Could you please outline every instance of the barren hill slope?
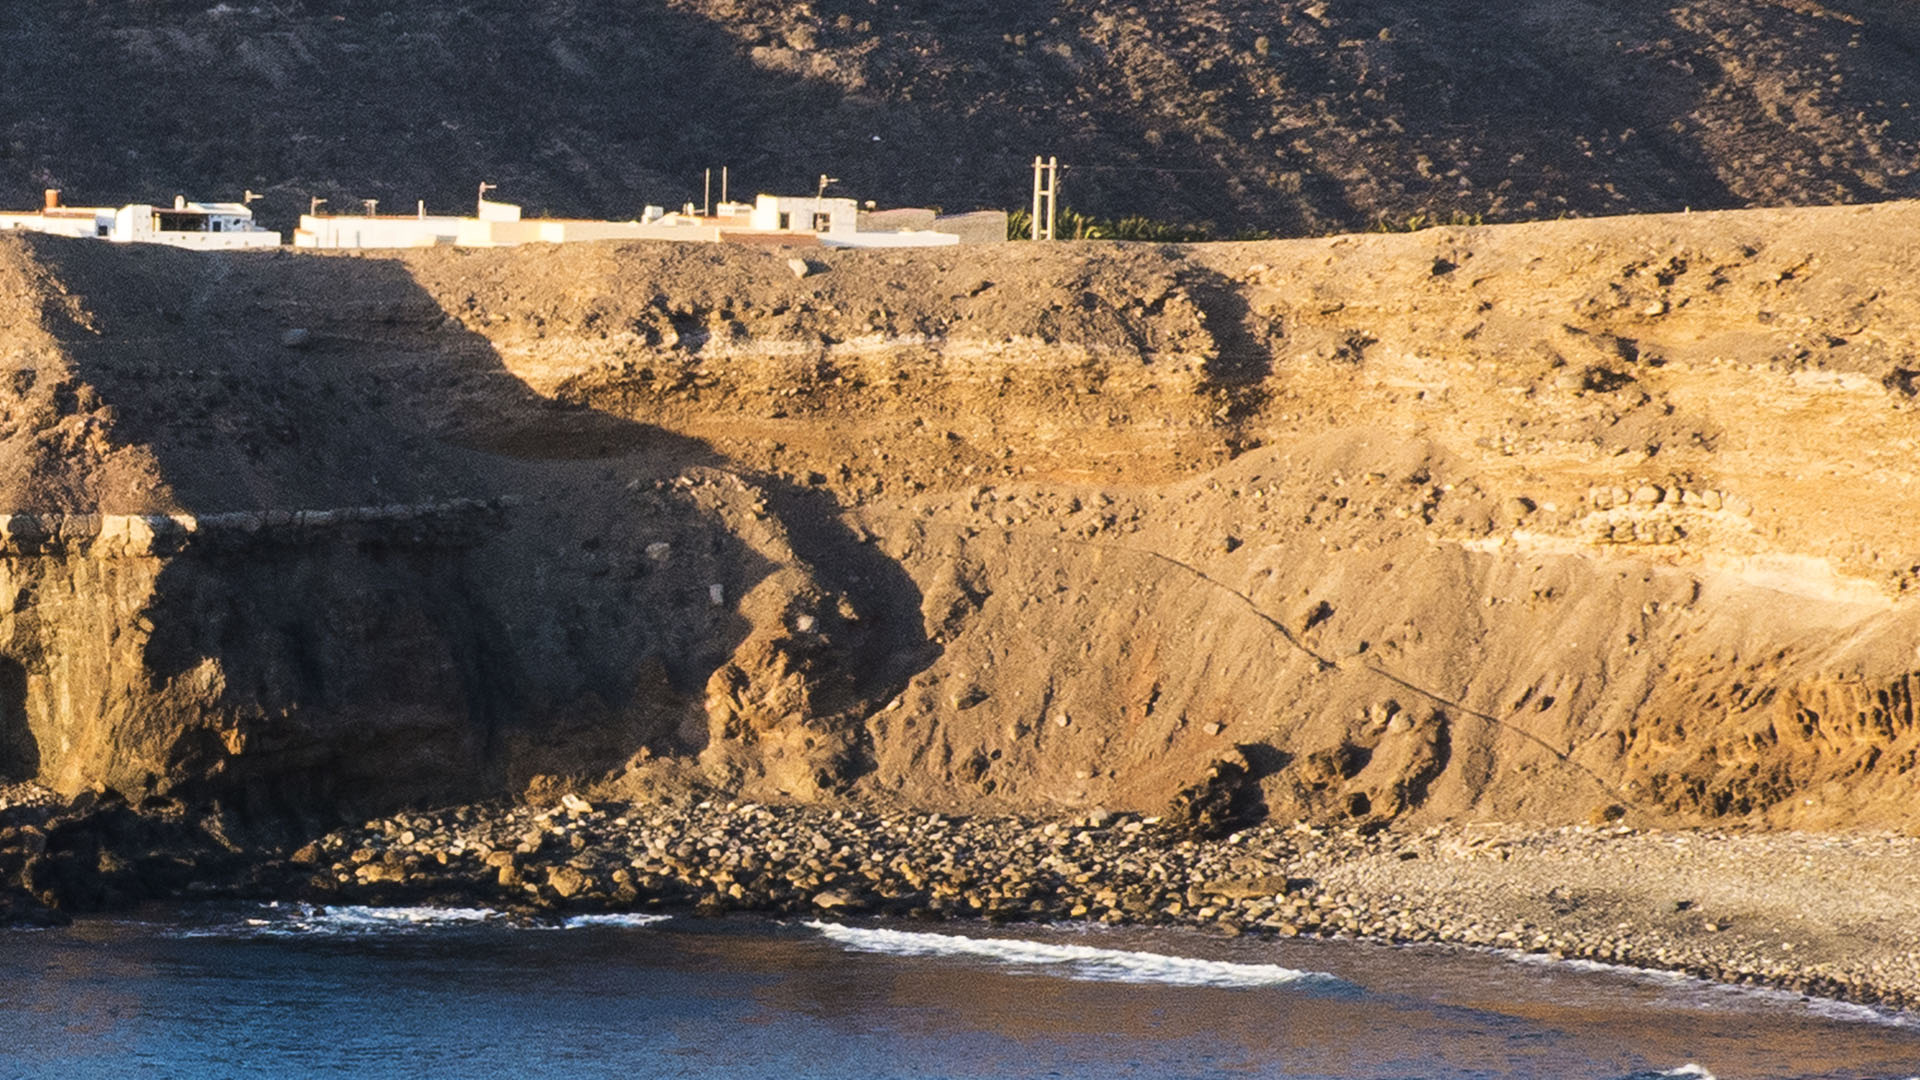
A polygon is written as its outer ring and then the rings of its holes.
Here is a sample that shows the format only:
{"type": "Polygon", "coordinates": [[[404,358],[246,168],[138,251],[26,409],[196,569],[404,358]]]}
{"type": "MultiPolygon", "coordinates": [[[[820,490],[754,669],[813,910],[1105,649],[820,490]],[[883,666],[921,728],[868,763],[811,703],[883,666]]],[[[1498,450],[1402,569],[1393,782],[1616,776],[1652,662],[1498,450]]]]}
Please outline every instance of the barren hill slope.
{"type": "Polygon", "coordinates": [[[1801,825],[1913,823],[1916,514],[1915,203],[1874,207],[1679,215],[1220,246],[1059,245],[896,253],[817,253],[799,278],[782,252],[633,244],[337,258],[279,253],[214,256],[39,238],[0,239],[7,414],[0,435],[0,770],[71,791],[92,782],[269,812],[331,815],[562,784],[653,790],[705,783],[752,796],[971,808],[1138,807],[1337,818],[1734,819],[1801,825]],[[280,347],[292,327],[310,330],[310,348],[280,347]]]}
{"type": "Polygon", "coordinates": [[[458,207],[484,178],[538,212],[623,215],[699,197],[700,169],[731,164],[738,191],[809,188],[825,172],[858,197],[959,209],[1023,204],[1027,163],[1038,152],[1063,156],[1068,202],[1095,213],[1213,222],[1224,235],[1249,228],[1298,235],[1453,215],[1501,220],[1760,205],[1871,201],[1918,195],[1920,29],[1901,0],[1686,0],[1682,3],[1155,0],[1135,4],[834,0],[794,4],[739,0],[487,0],[396,5],[359,0],[234,4],[186,0],[46,4],[0,28],[0,204],[35,204],[44,185],[86,202],[265,190],[264,217],[284,229],[315,195],[343,210],[372,197],[386,209],[458,207]]]}

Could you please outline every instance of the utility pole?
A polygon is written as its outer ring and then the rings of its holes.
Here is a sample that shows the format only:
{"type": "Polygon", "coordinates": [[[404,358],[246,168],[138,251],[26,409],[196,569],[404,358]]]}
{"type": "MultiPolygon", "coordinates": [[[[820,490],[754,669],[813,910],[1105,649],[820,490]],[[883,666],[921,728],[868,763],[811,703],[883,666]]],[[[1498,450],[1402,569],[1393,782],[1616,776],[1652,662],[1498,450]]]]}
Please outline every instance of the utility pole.
{"type": "Polygon", "coordinates": [[[1037,155],[1034,161],[1033,205],[1030,235],[1033,240],[1054,240],[1057,215],[1058,163],[1057,155],[1043,159],[1037,155]]]}
{"type": "Polygon", "coordinates": [[[712,170],[709,166],[705,171],[702,211],[701,217],[711,216],[712,170]]]}

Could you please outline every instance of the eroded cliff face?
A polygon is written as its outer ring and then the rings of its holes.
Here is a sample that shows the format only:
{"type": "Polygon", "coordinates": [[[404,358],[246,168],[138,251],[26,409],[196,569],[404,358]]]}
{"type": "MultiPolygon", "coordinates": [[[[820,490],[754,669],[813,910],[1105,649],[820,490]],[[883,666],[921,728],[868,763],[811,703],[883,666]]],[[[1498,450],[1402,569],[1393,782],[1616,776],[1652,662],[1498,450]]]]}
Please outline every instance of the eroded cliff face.
{"type": "Polygon", "coordinates": [[[814,253],[797,277],[785,252],[622,245],[373,257],[203,256],[38,240],[0,242],[12,386],[0,463],[8,520],[0,582],[0,747],[9,771],[71,792],[90,783],[281,813],[324,815],[566,786],[643,793],[707,784],[749,797],[1024,811],[1101,805],[1219,817],[1739,820],[1816,827],[1913,824],[1915,616],[1915,317],[1912,205],[1682,216],[1190,248],[1076,244],[912,253],[814,253]],[[292,326],[311,332],[307,349],[278,344],[292,326]]]}

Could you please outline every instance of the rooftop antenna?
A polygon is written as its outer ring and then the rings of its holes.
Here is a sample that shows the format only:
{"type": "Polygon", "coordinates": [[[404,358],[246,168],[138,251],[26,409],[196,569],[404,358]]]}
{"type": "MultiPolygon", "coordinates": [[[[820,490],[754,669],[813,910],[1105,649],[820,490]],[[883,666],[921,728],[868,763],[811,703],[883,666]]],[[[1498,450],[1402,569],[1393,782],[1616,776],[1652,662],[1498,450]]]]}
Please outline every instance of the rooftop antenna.
{"type": "MultiPolygon", "coordinates": [[[[478,203],[484,203],[486,193],[491,190],[496,190],[498,185],[482,181],[479,185],[478,190],[478,203]]],[[[477,204],[477,211],[479,209],[477,204]]]]}
{"type": "Polygon", "coordinates": [[[366,208],[366,215],[369,217],[375,217],[378,203],[378,199],[364,199],[363,202],[366,208]]]}
{"type": "Polygon", "coordinates": [[[833,178],[823,173],[819,177],[818,191],[816,197],[816,201],[823,199],[825,191],[829,185],[836,184],[840,182],[839,178],[833,178]]]}
{"type": "Polygon", "coordinates": [[[263,198],[261,194],[255,193],[248,189],[243,190],[242,206],[248,205],[263,198]]]}
{"type": "Polygon", "coordinates": [[[709,166],[705,171],[704,190],[702,208],[702,216],[709,216],[711,209],[712,179],[712,170],[709,166]]]}
{"type": "Polygon", "coordinates": [[[729,167],[723,164],[722,173],[721,204],[725,205],[730,201],[729,196],[729,167]]]}
{"type": "Polygon", "coordinates": [[[328,200],[324,198],[310,197],[309,216],[316,215],[319,207],[326,204],[328,200]]]}

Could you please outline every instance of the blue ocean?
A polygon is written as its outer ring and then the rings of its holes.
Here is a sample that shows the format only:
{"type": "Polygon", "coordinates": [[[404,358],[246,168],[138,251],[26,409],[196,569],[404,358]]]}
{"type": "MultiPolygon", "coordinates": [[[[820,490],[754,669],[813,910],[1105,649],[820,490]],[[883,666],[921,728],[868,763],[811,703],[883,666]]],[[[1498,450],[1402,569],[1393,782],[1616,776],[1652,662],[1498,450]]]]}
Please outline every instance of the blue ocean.
{"type": "Polygon", "coordinates": [[[1311,1080],[1503,1078],[1902,1078],[1920,1075],[1920,1019],[1782,993],[1713,986],[1686,978],[1469,951],[1331,941],[1226,939],[1189,932],[879,922],[628,916],[531,925],[485,910],[266,907],[184,908],[81,921],[68,929],[0,932],[0,1077],[101,1078],[348,1077],[379,1078],[1100,1078],[1284,1077],[1311,1080]]]}

